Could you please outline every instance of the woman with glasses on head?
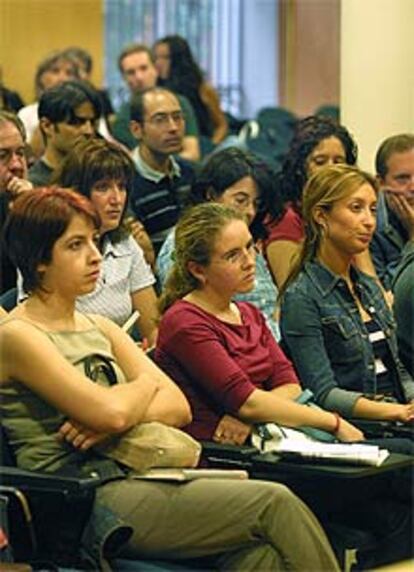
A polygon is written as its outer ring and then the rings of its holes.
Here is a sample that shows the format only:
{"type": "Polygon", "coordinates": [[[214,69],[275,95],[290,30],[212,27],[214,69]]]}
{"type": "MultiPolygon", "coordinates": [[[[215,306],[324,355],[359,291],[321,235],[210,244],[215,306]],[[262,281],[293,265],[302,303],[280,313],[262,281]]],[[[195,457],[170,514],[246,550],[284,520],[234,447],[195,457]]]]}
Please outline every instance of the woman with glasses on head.
{"type": "MultiPolygon", "coordinates": [[[[276,315],[276,308],[278,292],[275,286],[260,247],[261,241],[266,233],[263,221],[270,200],[272,200],[274,212],[278,209],[282,212],[282,205],[276,191],[273,187],[274,173],[267,164],[253,154],[234,147],[230,147],[213,155],[200,170],[192,186],[189,198],[189,202],[193,205],[209,202],[214,202],[234,208],[245,216],[257,248],[254,286],[249,291],[236,293],[234,298],[240,301],[247,301],[257,306],[264,315],[267,323],[276,340],[280,339],[279,325],[276,315]]],[[[156,261],[157,276],[163,286],[173,264],[174,252],[174,230],[168,236],[161,248],[156,261]]]]}
{"type": "Polygon", "coordinates": [[[180,386],[192,405],[193,420],[185,429],[196,438],[239,444],[245,441],[254,423],[272,421],[295,427],[305,425],[329,431],[342,441],[358,441],[364,437],[360,431],[334,414],[300,405],[294,402],[302,391],[293,368],[275,341],[260,312],[253,304],[232,301],[235,294],[246,293],[253,288],[255,279],[255,245],[243,214],[220,204],[212,202],[198,205],[187,211],[177,225],[175,239],[175,261],[164,288],[160,303],[162,314],[155,356],[157,362],[180,386]]]}

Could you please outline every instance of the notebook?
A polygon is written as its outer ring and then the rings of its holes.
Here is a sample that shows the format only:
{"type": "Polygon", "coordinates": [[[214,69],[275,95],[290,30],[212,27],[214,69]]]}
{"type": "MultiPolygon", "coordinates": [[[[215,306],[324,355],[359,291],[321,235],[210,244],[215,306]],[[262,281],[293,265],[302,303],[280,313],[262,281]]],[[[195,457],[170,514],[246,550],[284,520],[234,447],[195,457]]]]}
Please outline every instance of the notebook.
{"type": "Polygon", "coordinates": [[[148,480],[181,482],[190,481],[203,478],[243,480],[248,479],[248,475],[247,471],[236,469],[238,470],[228,469],[209,469],[172,468],[154,468],[142,473],[135,473],[132,478],[140,480],[148,480]]]}

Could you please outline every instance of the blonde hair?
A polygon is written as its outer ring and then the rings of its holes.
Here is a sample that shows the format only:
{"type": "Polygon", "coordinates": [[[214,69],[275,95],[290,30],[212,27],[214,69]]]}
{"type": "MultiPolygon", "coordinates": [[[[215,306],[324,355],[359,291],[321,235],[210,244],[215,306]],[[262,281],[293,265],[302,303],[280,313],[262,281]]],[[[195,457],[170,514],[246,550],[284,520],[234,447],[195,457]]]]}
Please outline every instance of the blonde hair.
{"type": "Polygon", "coordinates": [[[321,169],[311,176],[305,186],[302,198],[302,216],[305,227],[305,239],[297,256],[294,260],[288,277],[279,294],[281,298],[287,288],[296,278],[306,263],[316,257],[323,235],[323,229],[316,221],[314,215],[316,209],[331,210],[335,203],[353,194],[364,184],[369,184],[378,193],[376,180],[372,175],[353,166],[342,164],[321,169]]]}
{"type": "Polygon", "coordinates": [[[189,262],[194,262],[204,266],[209,266],[217,237],[224,227],[233,220],[243,220],[247,224],[245,216],[232,208],[216,203],[203,203],[190,208],[183,214],[176,227],[175,234],[175,242],[174,263],[168,275],[159,303],[160,314],[164,313],[175,301],[182,298],[193,290],[198,288],[200,284],[196,277],[188,269],[189,262]]]}

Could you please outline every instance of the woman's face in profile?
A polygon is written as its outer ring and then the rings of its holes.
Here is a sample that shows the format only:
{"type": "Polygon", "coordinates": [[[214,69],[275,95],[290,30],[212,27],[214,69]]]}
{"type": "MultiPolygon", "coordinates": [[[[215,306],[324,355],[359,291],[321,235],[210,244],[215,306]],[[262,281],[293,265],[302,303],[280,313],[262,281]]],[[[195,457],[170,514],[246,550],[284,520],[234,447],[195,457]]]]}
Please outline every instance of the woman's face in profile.
{"type": "Polygon", "coordinates": [[[72,297],[84,295],[93,291],[99,276],[102,257],[99,250],[99,233],[90,219],[80,214],[76,214],[72,218],[65,232],[58,238],[53,246],[51,259],[50,263],[40,263],[37,270],[43,274],[42,285],[47,290],[60,292],[72,297]]]}
{"type": "Polygon", "coordinates": [[[324,167],[339,164],[346,164],[346,155],[345,150],[340,140],[335,135],[321,140],[318,145],[315,146],[309,155],[306,161],[306,170],[308,178],[315,173],[324,167]]]}
{"type": "Polygon", "coordinates": [[[168,43],[158,43],[154,48],[154,60],[157,71],[160,78],[165,80],[169,78],[171,64],[170,63],[170,49],[168,43]]]}
{"type": "Polygon", "coordinates": [[[319,210],[315,217],[316,222],[323,228],[321,243],[321,248],[335,256],[344,254],[351,257],[367,249],[374,233],[376,224],[377,193],[370,184],[365,183],[351,194],[335,202],[329,210],[319,210]]]}
{"type": "Polygon", "coordinates": [[[249,225],[251,224],[257,212],[258,194],[257,185],[251,176],[246,176],[235,183],[226,189],[223,194],[219,196],[216,200],[220,203],[234,208],[246,216],[249,225]]]}

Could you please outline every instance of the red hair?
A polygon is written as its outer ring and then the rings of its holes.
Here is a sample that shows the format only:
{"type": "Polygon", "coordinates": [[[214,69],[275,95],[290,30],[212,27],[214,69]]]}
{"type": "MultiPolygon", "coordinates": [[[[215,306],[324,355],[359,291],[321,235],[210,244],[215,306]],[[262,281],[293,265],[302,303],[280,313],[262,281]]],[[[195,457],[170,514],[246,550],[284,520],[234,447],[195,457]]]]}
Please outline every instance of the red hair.
{"type": "Polygon", "coordinates": [[[41,286],[41,277],[37,269],[40,263],[48,264],[51,260],[54,244],[66,230],[75,215],[80,215],[86,218],[98,229],[100,225],[99,217],[95,208],[87,198],[74,191],[57,187],[40,187],[20,194],[14,202],[5,224],[3,234],[3,238],[7,252],[13,262],[20,271],[23,277],[23,287],[26,292],[32,292],[41,286]]]}

